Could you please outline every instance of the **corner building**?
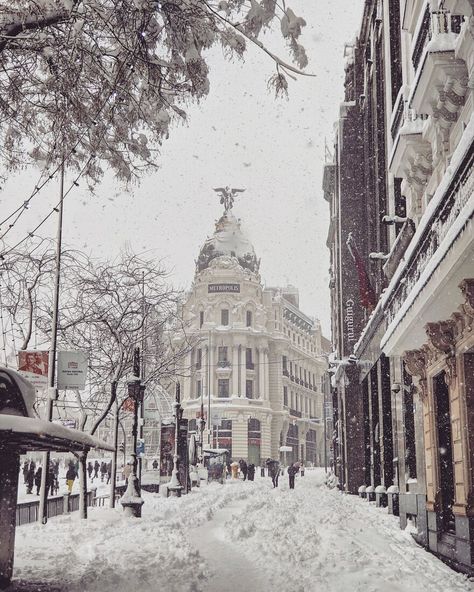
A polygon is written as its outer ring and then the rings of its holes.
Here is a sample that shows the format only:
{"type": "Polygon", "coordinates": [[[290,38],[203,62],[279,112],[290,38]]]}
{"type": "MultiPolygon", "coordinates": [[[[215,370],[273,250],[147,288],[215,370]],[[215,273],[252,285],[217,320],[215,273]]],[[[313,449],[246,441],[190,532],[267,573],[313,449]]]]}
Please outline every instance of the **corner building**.
{"type": "Polygon", "coordinates": [[[213,236],[207,239],[198,256],[194,281],[183,306],[183,316],[188,332],[196,342],[186,361],[182,391],[184,415],[190,422],[190,430],[195,432],[202,410],[206,421],[204,445],[229,449],[233,459],[243,459],[258,465],[268,457],[279,458],[281,445],[292,446],[292,452],[287,454],[287,461],[300,460],[320,466],[324,460],[323,389],[326,364],[321,347],[321,331],[319,322],[299,311],[298,291],[293,287],[281,288],[263,287],[259,273],[259,262],[252,246],[241,230],[240,224],[229,207],[217,222],[213,236]]]}

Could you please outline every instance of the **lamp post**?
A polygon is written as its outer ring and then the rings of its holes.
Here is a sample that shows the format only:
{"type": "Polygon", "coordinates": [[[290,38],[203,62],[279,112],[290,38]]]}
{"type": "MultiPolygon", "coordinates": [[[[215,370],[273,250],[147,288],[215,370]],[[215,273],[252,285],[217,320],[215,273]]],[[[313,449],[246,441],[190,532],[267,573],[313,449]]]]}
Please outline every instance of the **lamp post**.
{"type": "Polygon", "coordinates": [[[183,412],[180,402],[180,385],[177,381],[176,388],[176,397],[174,405],[175,429],[174,449],[173,466],[172,476],[169,484],[168,485],[168,490],[172,496],[180,497],[183,487],[180,481],[178,469],[178,442],[180,422],[183,412]]]}
{"type": "Polygon", "coordinates": [[[141,517],[141,509],[144,502],[140,494],[140,485],[137,473],[138,462],[137,461],[137,446],[138,424],[138,409],[143,400],[145,386],[141,384],[139,362],[139,348],[135,348],[134,355],[134,374],[132,378],[127,381],[128,393],[128,397],[133,400],[134,406],[134,417],[132,430],[133,442],[133,450],[131,454],[133,461],[132,472],[128,479],[127,489],[122,497],[120,501],[127,516],[134,517],[141,517]]]}

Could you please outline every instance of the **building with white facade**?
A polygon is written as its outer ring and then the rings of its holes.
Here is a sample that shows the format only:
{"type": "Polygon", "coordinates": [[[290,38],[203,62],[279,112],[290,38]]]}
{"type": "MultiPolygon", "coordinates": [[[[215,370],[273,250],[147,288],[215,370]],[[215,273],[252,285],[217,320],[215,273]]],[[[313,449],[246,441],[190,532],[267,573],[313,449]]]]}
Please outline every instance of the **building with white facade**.
{"type": "Polygon", "coordinates": [[[259,464],[268,457],[279,458],[281,444],[293,447],[286,460],[302,460],[319,465],[324,462],[322,383],[326,365],[321,346],[320,323],[300,312],[297,288],[264,288],[259,273],[259,262],[252,246],[241,230],[240,223],[232,213],[231,204],[226,202],[226,209],[217,223],[213,236],[207,239],[198,256],[194,281],[183,307],[183,316],[188,325],[188,330],[198,341],[184,364],[191,370],[184,379],[182,389],[184,416],[190,420],[190,430],[196,430],[197,419],[203,414],[206,421],[204,444],[230,449],[232,458],[259,464]]]}

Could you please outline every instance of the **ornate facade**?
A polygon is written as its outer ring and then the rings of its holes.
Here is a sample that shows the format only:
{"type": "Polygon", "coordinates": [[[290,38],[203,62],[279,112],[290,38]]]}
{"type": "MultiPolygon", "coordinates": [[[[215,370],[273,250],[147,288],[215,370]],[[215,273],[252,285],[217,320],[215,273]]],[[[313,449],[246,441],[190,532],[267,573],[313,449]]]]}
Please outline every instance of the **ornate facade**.
{"type": "MultiPolygon", "coordinates": [[[[354,492],[355,481],[395,495],[399,503],[390,510],[399,513],[402,528],[411,523],[416,529],[415,539],[448,562],[466,573],[474,573],[474,468],[473,464],[474,430],[472,302],[474,275],[474,234],[471,229],[474,204],[474,21],[472,0],[366,0],[360,34],[350,51],[346,68],[346,100],[343,105],[335,154],[333,184],[325,189],[337,216],[345,216],[340,210],[351,199],[356,202],[354,218],[367,217],[350,277],[357,273],[359,285],[358,305],[363,308],[362,323],[355,324],[351,378],[342,377],[348,367],[343,358],[335,369],[335,400],[345,401],[341,394],[349,383],[360,389],[361,405],[354,408],[356,422],[363,435],[364,463],[354,462],[346,455],[339,455],[346,471],[340,471],[342,487],[354,492]],[[357,170],[350,141],[340,135],[349,122],[364,138],[362,166],[357,170]],[[353,177],[353,185],[340,183],[350,170],[353,177]],[[367,298],[367,281],[372,291],[367,298]]],[[[350,263],[350,246],[343,236],[337,243],[330,232],[329,245],[339,258],[333,258],[333,310],[336,326],[344,326],[344,311],[339,300],[346,284],[341,257],[350,263]]],[[[339,404],[339,432],[337,445],[343,450],[342,437],[349,427],[339,404]]]]}
{"type": "Polygon", "coordinates": [[[241,230],[240,223],[233,214],[229,204],[216,225],[215,233],[205,243],[198,256],[194,281],[183,305],[183,316],[188,332],[197,342],[181,370],[184,375],[182,390],[184,417],[189,418],[191,430],[197,430],[202,413],[206,421],[204,445],[229,449],[233,459],[245,459],[258,465],[268,457],[280,458],[279,446],[286,445],[293,447],[286,460],[300,460],[317,465],[324,463],[323,388],[326,365],[319,322],[308,317],[299,310],[298,291],[293,287],[281,288],[263,287],[259,273],[259,262],[252,246],[241,230]]]}

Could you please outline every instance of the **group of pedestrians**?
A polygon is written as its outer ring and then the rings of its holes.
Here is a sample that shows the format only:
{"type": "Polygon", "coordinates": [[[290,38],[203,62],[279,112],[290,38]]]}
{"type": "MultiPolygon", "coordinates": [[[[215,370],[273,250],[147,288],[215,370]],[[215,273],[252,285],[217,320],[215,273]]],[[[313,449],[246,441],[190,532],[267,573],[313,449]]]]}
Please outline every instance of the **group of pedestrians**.
{"type": "Polygon", "coordinates": [[[99,478],[99,472],[102,483],[105,479],[107,484],[110,482],[112,471],[112,463],[110,460],[107,464],[104,460],[100,463],[96,459],[93,465],[91,461],[88,462],[87,469],[88,476],[91,482],[99,478]]]}
{"type": "Polygon", "coordinates": [[[247,463],[243,458],[238,461],[228,462],[226,467],[227,471],[227,477],[231,476],[234,479],[238,479],[241,473],[244,480],[254,481],[256,466],[252,463],[247,464],[247,463]]]}
{"type": "MultiPolygon", "coordinates": [[[[36,495],[39,495],[42,479],[43,467],[35,462],[34,460],[25,460],[22,469],[24,484],[26,487],[26,494],[33,494],[33,489],[36,488],[36,495]]],[[[47,490],[50,495],[56,495],[59,490],[59,461],[55,460],[51,460],[48,466],[46,478],[46,486],[47,490]]]]}
{"type": "MultiPolygon", "coordinates": [[[[268,470],[268,473],[272,480],[272,483],[274,488],[278,487],[278,483],[279,477],[281,473],[281,469],[279,461],[268,458],[266,461],[266,465],[268,470]]],[[[289,488],[294,490],[295,484],[295,478],[297,473],[301,471],[301,476],[304,476],[304,465],[298,462],[294,462],[289,465],[287,469],[287,472],[289,480],[289,488]]]]}

